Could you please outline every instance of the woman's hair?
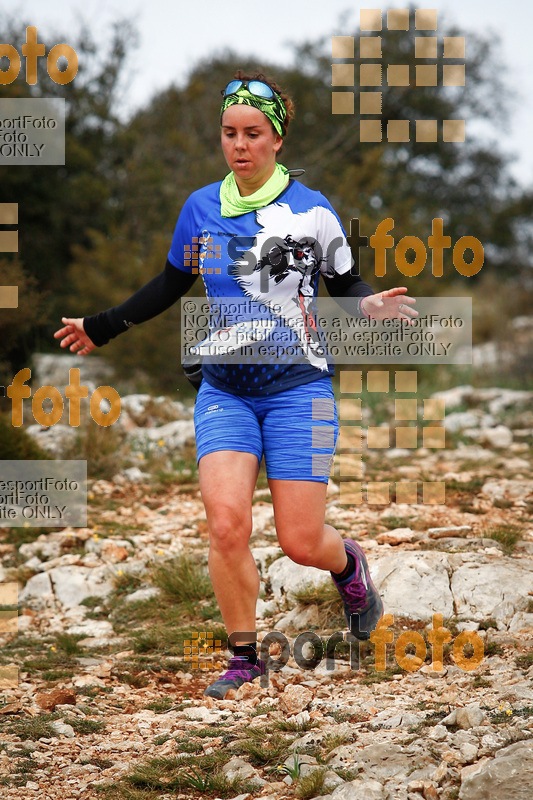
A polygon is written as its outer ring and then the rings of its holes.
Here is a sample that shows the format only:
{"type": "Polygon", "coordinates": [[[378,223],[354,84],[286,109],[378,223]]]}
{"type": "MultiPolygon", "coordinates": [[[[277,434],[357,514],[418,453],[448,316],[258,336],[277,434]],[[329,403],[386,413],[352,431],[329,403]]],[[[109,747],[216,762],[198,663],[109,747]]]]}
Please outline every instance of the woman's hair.
{"type": "MultiPolygon", "coordinates": [[[[288,94],[282,90],[276,82],[270,77],[259,71],[251,73],[245,73],[242,69],[238,69],[234,75],[234,79],[246,81],[259,80],[269,85],[273,90],[279,94],[285,106],[287,114],[282,124],[284,135],[286,134],[290,121],[294,116],[294,103],[288,94]]],[[[272,124],[273,131],[277,132],[272,124]]],[[[279,152],[281,152],[281,147],[279,152]]]]}

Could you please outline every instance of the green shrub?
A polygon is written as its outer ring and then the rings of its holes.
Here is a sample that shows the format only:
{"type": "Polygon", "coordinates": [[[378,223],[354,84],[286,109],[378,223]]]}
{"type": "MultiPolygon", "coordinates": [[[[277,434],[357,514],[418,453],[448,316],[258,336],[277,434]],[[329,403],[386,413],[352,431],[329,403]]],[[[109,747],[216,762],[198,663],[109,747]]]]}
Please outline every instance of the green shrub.
{"type": "Polygon", "coordinates": [[[12,425],[10,415],[4,414],[0,414],[0,460],[51,460],[53,457],[43,451],[23,429],[12,425]]]}

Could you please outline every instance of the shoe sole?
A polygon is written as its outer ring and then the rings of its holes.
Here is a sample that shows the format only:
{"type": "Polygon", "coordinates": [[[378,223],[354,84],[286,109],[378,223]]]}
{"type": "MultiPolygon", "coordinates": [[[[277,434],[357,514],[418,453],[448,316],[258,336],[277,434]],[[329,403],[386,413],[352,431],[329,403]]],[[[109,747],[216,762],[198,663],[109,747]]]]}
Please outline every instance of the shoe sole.
{"type": "Polygon", "coordinates": [[[223,694],[219,691],[213,690],[215,691],[208,691],[209,687],[204,691],[203,696],[212,697],[215,699],[223,700],[228,692],[233,689],[239,688],[237,687],[228,685],[223,694]]]}
{"type": "Polygon", "coordinates": [[[203,696],[207,696],[212,697],[216,699],[224,699],[229,690],[236,690],[245,683],[252,683],[264,673],[260,673],[251,680],[249,681],[244,681],[237,686],[228,682],[223,690],[224,694],[220,694],[224,685],[221,681],[220,684],[221,688],[217,691],[216,685],[219,681],[216,681],[204,690],[203,696]]]}

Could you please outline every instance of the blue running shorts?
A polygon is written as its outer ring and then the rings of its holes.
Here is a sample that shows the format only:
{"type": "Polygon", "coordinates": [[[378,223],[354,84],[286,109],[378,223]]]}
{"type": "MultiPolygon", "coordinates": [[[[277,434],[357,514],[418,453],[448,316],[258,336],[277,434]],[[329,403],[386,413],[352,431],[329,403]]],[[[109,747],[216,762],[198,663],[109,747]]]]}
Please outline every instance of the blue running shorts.
{"type": "Polygon", "coordinates": [[[221,450],[229,450],[252,453],[261,461],[264,453],[267,477],[273,479],[317,481],[327,483],[333,460],[339,429],[336,405],[330,376],[263,397],[246,397],[225,392],[215,388],[203,380],[198,391],[194,412],[194,417],[198,463],[205,454],[221,450]]]}

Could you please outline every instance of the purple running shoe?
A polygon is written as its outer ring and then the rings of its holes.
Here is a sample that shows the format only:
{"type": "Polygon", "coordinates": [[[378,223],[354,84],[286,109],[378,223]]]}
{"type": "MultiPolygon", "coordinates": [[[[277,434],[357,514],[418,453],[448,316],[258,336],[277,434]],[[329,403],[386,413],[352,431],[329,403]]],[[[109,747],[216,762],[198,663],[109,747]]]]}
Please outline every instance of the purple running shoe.
{"type": "Polygon", "coordinates": [[[257,658],[257,665],[252,665],[249,661],[235,656],[229,659],[229,669],[214,682],[205,689],[204,696],[210,696],[219,699],[223,699],[228,690],[238,688],[244,683],[253,680],[266,672],[265,665],[261,659],[257,658]]]}
{"type": "Polygon", "coordinates": [[[348,624],[348,628],[355,637],[361,640],[369,639],[371,631],[375,629],[377,624],[383,613],[383,603],[371,579],[367,561],[363,550],[358,543],[347,538],[344,542],[346,551],[354,556],[356,564],[355,575],[348,583],[342,586],[333,578],[335,584],[342,598],[345,616],[348,624]]]}

